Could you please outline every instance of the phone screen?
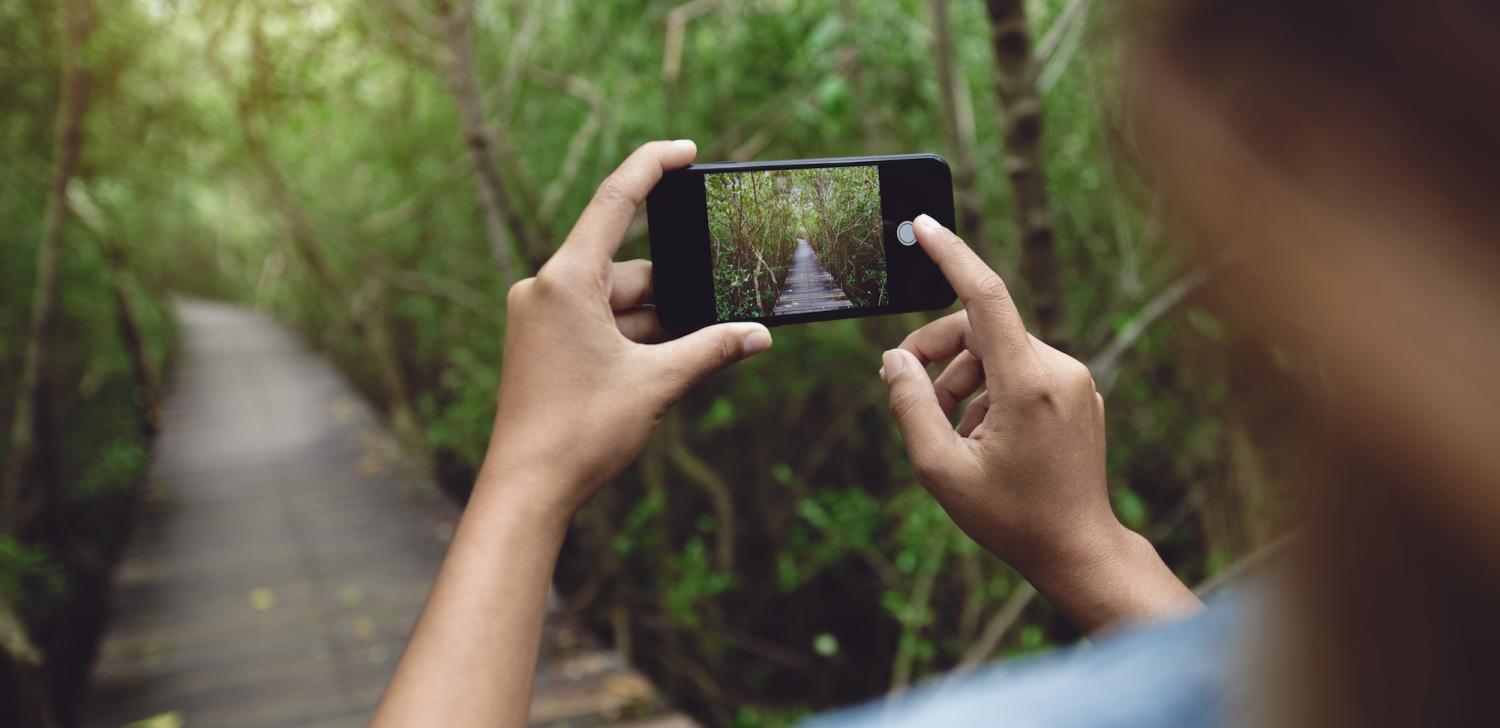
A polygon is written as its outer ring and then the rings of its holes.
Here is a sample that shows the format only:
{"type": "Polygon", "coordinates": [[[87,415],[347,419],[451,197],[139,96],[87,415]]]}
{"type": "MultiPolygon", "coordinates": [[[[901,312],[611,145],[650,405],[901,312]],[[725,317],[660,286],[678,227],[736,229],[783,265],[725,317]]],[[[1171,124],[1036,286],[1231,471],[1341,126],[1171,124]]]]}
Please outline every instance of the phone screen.
{"type": "Polygon", "coordinates": [[[704,179],[710,241],[716,322],[879,307],[889,303],[887,262],[883,242],[879,169],[874,165],[709,173],[704,179]]]}
{"type": "Polygon", "coordinates": [[[952,304],[955,296],[938,269],[917,244],[910,222],[924,212],[951,226],[953,213],[951,175],[945,162],[932,154],[893,156],[692,165],[666,174],[646,199],[653,265],[653,294],[658,318],[668,330],[682,332],[719,322],[752,320],[772,325],[942,308],[952,304]]]}

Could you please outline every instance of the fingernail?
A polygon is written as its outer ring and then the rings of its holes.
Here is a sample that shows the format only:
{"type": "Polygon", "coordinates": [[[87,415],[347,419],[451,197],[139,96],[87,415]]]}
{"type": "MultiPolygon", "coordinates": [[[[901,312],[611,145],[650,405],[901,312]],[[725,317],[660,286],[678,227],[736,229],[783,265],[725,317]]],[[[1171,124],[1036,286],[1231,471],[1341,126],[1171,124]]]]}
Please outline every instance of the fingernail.
{"type": "Polygon", "coordinates": [[[673,144],[691,149],[696,150],[696,143],[690,139],[677,139],[672,142],[673,144]]]}
{"type": "Polygon", "coordinates": [[[930,230],[935,230],[941,227],[937,221],[925,213],[917,216],[914,220],[914,225],[930,230]]]}
{"type": "Polygon", "coordinates": [[[905,361],[898,351],[893,349],[884,352],[882,356],[883,366],[881,370],[883,379],[888,383],[897,376],[898,376],[905,366],[905,361]]]}
{"type": "Polygon", "coordinates": [[[772,339],[768,331],[761,329],[745,335],[742,346],[743,356],[749,357],[764,351],[770,347],[772,343],[772,339]]]}

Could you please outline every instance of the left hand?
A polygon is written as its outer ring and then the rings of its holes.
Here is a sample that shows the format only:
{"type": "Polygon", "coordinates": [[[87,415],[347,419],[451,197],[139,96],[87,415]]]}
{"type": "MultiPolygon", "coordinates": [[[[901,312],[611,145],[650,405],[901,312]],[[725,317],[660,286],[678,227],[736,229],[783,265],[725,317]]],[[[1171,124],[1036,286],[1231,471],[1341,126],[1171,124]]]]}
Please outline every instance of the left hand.
{"type": "Polygon", "coordinates": [[[765,350],[772,344],[768,329],[758,323],[727,323],[708,327],[673,341],[653,343],[667,338],[651,306],[651,262],[642,260],[611,262],[635,213],[664,172],[689,164],[697,151],[691,140],[649,142],[635,151],[602,184],[561,247],[535,276],[516,283],[508,293],[504,357],[495,425],[478,488],[528,488],[542,490],[524,496],[568,518],[604,484],[631,463],[666,410],[703,377],[727,365],[765,350]],[[541,471],[552,477],[534,478],[541,471]]]}

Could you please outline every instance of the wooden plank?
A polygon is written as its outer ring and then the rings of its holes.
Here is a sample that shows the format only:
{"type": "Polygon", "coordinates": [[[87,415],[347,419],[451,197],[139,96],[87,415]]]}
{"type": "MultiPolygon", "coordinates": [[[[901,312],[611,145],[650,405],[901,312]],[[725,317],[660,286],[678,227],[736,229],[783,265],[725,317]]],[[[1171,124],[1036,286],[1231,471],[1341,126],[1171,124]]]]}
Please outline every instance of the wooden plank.
{"type": "Polygon", "coordinates": [[[854,307],[831,274],[826,271],[808,241],[799,237],[792,265],[773,311],[773,315],[826,311],[854,307]]]}

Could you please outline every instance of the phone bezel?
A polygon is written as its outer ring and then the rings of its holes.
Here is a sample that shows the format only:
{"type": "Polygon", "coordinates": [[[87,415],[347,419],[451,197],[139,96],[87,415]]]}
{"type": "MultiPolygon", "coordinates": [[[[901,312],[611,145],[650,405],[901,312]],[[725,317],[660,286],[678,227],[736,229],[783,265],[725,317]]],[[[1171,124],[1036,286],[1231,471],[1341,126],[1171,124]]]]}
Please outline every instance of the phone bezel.
{"type": "Polygon", "coordinates": [[[734,321],[754,321],[772,326],[941,309],[951,306],[957,298],[941,272],[918,245],[905,246],[896,239],[896,226],[924,212],[951,229],[955,226],[951,171],[943,158],[934,154],[904,154],[747,162],[722,162],[697,164],[666,173],[647,198],[648,225],[652,259],[654,299],[659,320],[670,332],[683,333],[716,323],[704,174],[826,167],[877,166],[881,186],[882,236],[886,254],[888,305],[763,317],[730,319],[734,321]]]}

